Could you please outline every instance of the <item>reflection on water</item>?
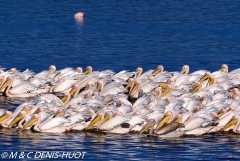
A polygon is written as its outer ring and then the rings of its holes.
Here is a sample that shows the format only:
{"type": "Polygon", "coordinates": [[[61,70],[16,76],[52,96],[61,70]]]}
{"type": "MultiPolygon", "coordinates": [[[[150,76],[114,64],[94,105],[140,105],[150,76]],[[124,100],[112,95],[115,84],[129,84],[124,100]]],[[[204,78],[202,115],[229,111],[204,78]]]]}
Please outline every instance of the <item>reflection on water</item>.
{"type": "Polygon", "coordinates": [[[91,160],[96,158],[105,160],[112,159],[110,160],[125,158],[129,160],[153,160],[157,159],[172,160],[199,160],[232,159],[236,159],[240,157],[240,148],[238,144],[240,140],[239,135],[227,134],[206,135],[198,137],[187,137],[167,139],[152,137],[148,137],[144,136],[138,137],[134,134],[120,135],[94,133],[76,132],[58,134],[40,133],[35,133],[28,131],[19,131],[15,129],[4,129],[6,128],[0,130],[0,143],[2,146],[1,151],[23,151],[27,152],[32,151],[86,151],[87,153],[85,159],[91,160]]]}

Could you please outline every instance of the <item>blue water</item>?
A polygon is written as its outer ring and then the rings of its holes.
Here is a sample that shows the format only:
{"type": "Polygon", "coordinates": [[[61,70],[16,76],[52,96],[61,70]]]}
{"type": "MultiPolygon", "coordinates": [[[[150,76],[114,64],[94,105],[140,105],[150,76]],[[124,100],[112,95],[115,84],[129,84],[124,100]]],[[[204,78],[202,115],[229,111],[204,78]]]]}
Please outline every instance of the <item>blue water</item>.
{"type": "MultiPolygon", "coordinates": [[[[56,65],[57,69],[68,67],[85,67],[90,64],[94,70],[102,70],[111,69],[116,72],[123,70],[134,71],[139,65],[145,70],[153,69],[160,64],[164,66],[166,71],[179,71],[184,64],[190,65],[190,72],[200,69],[215,71],[224,63],[228,64],[230,70],[239,68],[240,54],[240,1],[217,1],[191,0],[181,1],[175,0],[129,1],[125,0],[117,1],[89,1],[70,0],[66,1],[24,0],[10,1],[0,1],[0,65],[8,69],[14,67],[22,71],[28,68],[34,71],[39,72],[46,69],[52,64],[56,65]],[[73,15],[77,12],[85,12],[84,20],[80,22],[75,20],[73,15]]],[[[156,138],[139,138],[135,135],[108,135],[89,133],[47,134],[24,132],[20,133],[16,130],[2,129],[0,135],[1,152],[6,150],[22,151],[55,149],[56,150],[84,150],[88,152],[84,159],[107,160],[120,160],[124,158],[130,160],[153,160],[157,159],[176,160],[203,160],[236,159],[240,158],[239,139],[238,135],[225,135],[221,134],[190,138],[180,138],[176,140],[164,140],[156,138]]],[[[7,99],[0,97],[1,107],[12,109],[25,100],[7,99]]]]}

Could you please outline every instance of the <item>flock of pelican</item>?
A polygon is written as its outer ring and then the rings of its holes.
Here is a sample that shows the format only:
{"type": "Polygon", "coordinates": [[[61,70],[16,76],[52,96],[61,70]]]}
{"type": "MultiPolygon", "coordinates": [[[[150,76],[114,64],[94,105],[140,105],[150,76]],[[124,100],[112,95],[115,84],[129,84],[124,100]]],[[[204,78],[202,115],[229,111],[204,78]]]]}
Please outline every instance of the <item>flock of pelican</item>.
{"type": "Polygon", "coordinates": [[[132,72],[124,70],[116,73],[110,70],[100,71],[94,71],[91,66],[86,67],[85,71],[79,67],[75,69],[71,68],[65,68],[57,71],[55,66],[51,65],[48,70],[38,73],[28,70],[21,72],[14,68],[7,71],[3,68],[0,69],[0,92],[2,96],[19,98],[23,97],[28,98],[26,102],[20,105],[13,111],[9,111],[5,109],[0,109],[0,126],[6,128],[16,128],[20,130],[29,130],[43,132],[56,133],[74,131],[93,131],[122,134],[130,133],[147,134],[162,137],[177,137],[185,135],[201,135],[219,132],[227,132],[240,133],[240,92],[239,88],[240,82],[240,68],[229,72],[227,64],[223,64],[220,69],[214,72],[210,72],[205,70],[199,70],[189,74],[189,65],[183,65],[181,72],[167,72],[162,65],[157,66],[155,70],[149,70],[144,73],[141,67],[132,72]]]}

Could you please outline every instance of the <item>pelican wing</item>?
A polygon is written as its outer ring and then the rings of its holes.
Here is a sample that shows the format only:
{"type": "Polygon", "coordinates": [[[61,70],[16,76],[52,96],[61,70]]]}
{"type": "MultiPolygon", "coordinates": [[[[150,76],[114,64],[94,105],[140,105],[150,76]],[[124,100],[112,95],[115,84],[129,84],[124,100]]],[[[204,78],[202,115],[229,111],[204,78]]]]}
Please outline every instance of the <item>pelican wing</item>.
{"type": "Polygon", "coordinates": [[[72,68],[69,67],[65,68],[59,71],[62,76],[63,76],[66,75],[64,76],[69,75],[75,72],[76,71],[72,68]]]}
{"type": "Polygon", "coordinates": [[[124,114],[130,111],[132,107],[133,106],[128,106],[124,104],[121,105],[121,106],[116,109],[124,114]]]}
{"type": "Polygon", "coordinates": [[[157,83],[164,82],[169,78],[171,77],[166,73],[161,73],[157,74],[154,78],[154,82],[159,82],[157,83]]]}
{"type": "Polygon", "coordinates": [[[101,130],[105,130],[107,131],[111,130],[117,126],[121,125],[121,124],[130,120],[130,117],[127,115],[118,115],[114,117],[113,117],[104,123],[100,125],[99,129],[101,130]]]}
{"type": "Polygon", "coordinates": [[[64,106],[63,102],[56,96],[52,94],[42,94],[40,95],[39,93],[38,97],[35,98],[39,101],[42,101],[48,103],[54,103],[56,107],[57,106],[64,106]]]}
{"type": "Polygon", "coordinates": [[[142,107],[142,105],[146,105],[149,104],[149,100],[148,100],[147,96],[142,96],[144,97],[141,97],[138,99],[136,101],[133,105],[133,109],[136,109],[137,111],[137,109],[142,107]]]}
{"type": "Polygon", "coordinates": [[[107,70],[99,72],[98,77],[101,78],[111,77],[114,73],[112,70],[107,70]]]}
{"type": "Polygon", "coordinates": [[[114,97],[113,95],[113,99],[115,102],[119,100],[128,106],[132,106],[131,102],[129,102],[129,100],[125,97],[119,95],[115,95],[114,97]]]}
{"type": "Polygon", "coordinates": [[[153,119],[156,121],[154,122],[159,122],[163,117],[164,116],[164,112],[155,111],[145,116],[149,119],[153,119]]]}
{"type": "Polygon", "coordinates": [[[75,79],[66,79],[64,80],[59,83],[53,88],[53,92],[62,92],[72,87],[72,85],[76,83],[78,81],[75,79]]]}
{"type": "Polygon", "coordinates": [[[132,127],[138,124],[141,124],[146,121],[145,119],[140,116],[133,116],[128,122],[132,127]]]}
{"type": "Polygon", "coordinates": [[[68,120],[70,120],[70,122],[65,123],[64,126],[68,126],[78,123],[80,123],[85,120],[84,115],[81,113],[77,113],[73,115],[69,117],[68,116],[68,120]]]}
{"type": "Polygon", "coordinates": [[[142,87],[141,87],[144,93],[147,93],[151,91],[155,88],[159,86],[159,84],[154,82],[148,82],[150,83],[143,84],[142,87]]]}
{"type": "Polygon", "coordinates": [[[184,82],[188,80],[189,76],[190,75],[184,74],[182,75],[181,75],[175,79],[175,86],[178,86],[184,82]]]}
{"type": "Polygon", "coordinates": [[[144,73],[136,77],[138,78],[135,79],[140,80],[145,80],[146,77],[148,77],[152,76],[152,72],[155,70],[149,70],[144,73]]]}
{"type": "Polygon", "coordinates": [[[32,71],[28,69],[27,69],[23,72],[24,76],[24,79],[27,80],[31,77],[32,77],[37,73],[35,73],[32,71]]]}
{"type": "Polygon", "coordinates": [[[113,87],[102,91],[101,94],[101,96],[111,95],[109,94],[115,95],[119,93],[126,92],[128,91],[122,86],[113,86],[113,87]]]}
{"type": "Polygon", "coordinates": [[[10,94],[14,95],[23,94],[30,93],[35,90],[38,89],[32,85],[28,83],[24,83],[22,84],[21,84],[15,87],[10,89],[9,92],[10,94]]]}
{"type": "Polygon", "coordinates": [[[48,130],[53,128],[56,127],[63,125],[63,124],[71,122],[71,121],[65,118],[61,117],[58,117],[48,120],[42,124],[40,125],[39,129],[42,131],[48,130]]]}
{"type": "Polygon", "coordinates": [[[126,71],[127,70],[122,70],[124,71],[121,71],[113,76],[114,80],[115,78],[119,78],[126,81],[127,80],[134,75],[134,73],[126,71]]]}
{"type": "MultiPolygon", "coordinates": [[[[93,75],[91,76],[83,77],[81,80],[75,83],[77,86],[78,84],[80,89],[86,85],[88,84],[86,83],[93,82],[94,83],[98,81],[99,80],[97,76],[98,75],[93,75]]],[[[90,74],[92,74],[91,72],[90,74]]]]}
{"type": "Polygon", "coordinates": [[[24,81],[18,77],[14,77],[14,82],[13,80],[12,88],[24,83],[24,81]]]}
{"type": "Polygon", "coordinates": [[[47,119],[53,115],[55,113],[52,111],[44,111],[39,113],[41,116],[41,122],[45,121],[47,119]]]}
{"type": "Polygon", "coordinates": [[[211,73],[209,71],[203,70],[200,70],[196,71],[190,74],[195,74],[193,75],[198,74],[203,76],[205,73],[211,73]]]}

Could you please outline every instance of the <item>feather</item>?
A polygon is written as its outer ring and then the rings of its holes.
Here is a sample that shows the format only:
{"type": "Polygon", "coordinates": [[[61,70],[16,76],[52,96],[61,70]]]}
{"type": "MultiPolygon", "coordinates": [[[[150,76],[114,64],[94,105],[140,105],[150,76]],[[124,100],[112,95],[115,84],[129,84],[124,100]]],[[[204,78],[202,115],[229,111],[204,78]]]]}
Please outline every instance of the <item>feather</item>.
{"type": "Polygon", "coordinates": [[[55,127],[57,127],[63,125],[63,124],[71,122],[71,121],[65,118],[61,117],[58,117],[48,120],[47,121],[42,123],[39,128],[41,132],[42,131],[43,131],[51,129],[55,127]]]}
{"type": "Polygon", "coordinates": [[[118,115],[114,117],[113,117],[105,122],[106,123],[101,124],[99,128],[100,130],[104,130],[108,131],[113,129],[115,127],[120,125],[125,122],[130,120],[130,117],[127,115],[118,115]]]}

